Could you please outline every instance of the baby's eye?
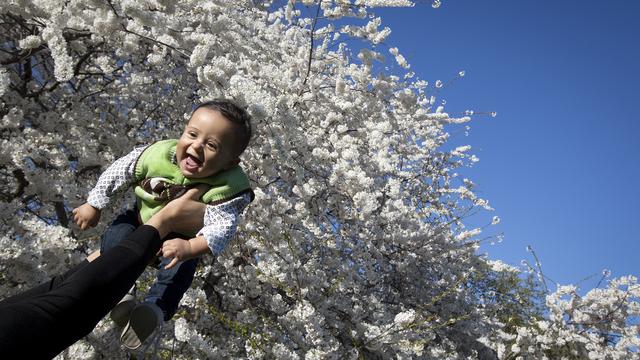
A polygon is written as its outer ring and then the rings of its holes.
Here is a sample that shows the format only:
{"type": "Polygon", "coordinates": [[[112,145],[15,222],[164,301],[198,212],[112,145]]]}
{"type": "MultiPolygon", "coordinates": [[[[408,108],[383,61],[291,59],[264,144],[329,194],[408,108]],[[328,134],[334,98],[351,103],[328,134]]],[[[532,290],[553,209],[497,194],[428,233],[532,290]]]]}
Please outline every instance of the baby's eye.
{"type": "Polygon", "coordinates": [[[216,144],[212,143],[207,143],[207,147],[212,150],[217,150],[217,148],[216,144]]]}
{"type": "Polygon", "coordinates": [[[188,132],[188,135],[192,138],[194,138],[198,135],[194,132],[188,132]]]}

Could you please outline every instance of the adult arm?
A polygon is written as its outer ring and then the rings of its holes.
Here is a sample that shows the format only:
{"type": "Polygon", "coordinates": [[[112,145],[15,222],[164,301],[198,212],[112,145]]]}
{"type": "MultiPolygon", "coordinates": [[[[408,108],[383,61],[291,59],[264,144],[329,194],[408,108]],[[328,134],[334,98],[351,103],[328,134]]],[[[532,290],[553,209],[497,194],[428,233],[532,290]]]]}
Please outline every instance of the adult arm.
{"type": "Polygon", "coordinates": [[[201,194],[192,188],[184,197],[174,200],[124,240],[90,263],[84,263],[78,271],[72,271],[68,277],[57,283],[55,287],[44,293],[24,297],[19,301],[14,301],[10,298],[0,303],[0,353],[5,358],[51,358],[93,330],[95,326],[117,303],[133,284],[162,244],[162,238],[170,232],[185,232],[202,226],[202,219],[204,212],[204,205],[194,200],[201,194]]]}

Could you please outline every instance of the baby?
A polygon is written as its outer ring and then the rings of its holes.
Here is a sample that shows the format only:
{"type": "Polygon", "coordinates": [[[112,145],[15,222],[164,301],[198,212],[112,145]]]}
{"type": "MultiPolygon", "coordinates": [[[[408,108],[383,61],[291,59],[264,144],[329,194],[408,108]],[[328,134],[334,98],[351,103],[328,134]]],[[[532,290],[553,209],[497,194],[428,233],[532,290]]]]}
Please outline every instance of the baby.
{"type": "Polygon", "coordinates": [[[208,253],[218,256],[234,235],[239,215],[254,198],[248,178],[239,165],[239,157],[246,148],[251,136],[250,115],[231,101],[219,99],[205,102],[197,106],[179,139],[165,140],[143,147],[137,148],[108,167],[90,192],[86,203],[73,210],[73,220],[83,230],[94,226],[98,223],[102,209],[108,205],[111,198],[120,190],[134,184],[137,201],[136,208],[119,215],[107,229],[101,239],[100,251],[104,252],[116,245],[170,201],[180,196],[190,188],[202,184],[211,188],[200,199],[207,205],[203,222],[205,226],[196,233],[188,234],[169,234],[161,247],[162,257],[156,280],[149,290],[142,304],[136,305],[134,296],[129,294],[111,312],[112,319],[119,325],[124,327],[121,337],[123,344],[130,349],[136,349],[165,321],[172,318],[182,297],[192,282],[199,256],[208,253]]]}

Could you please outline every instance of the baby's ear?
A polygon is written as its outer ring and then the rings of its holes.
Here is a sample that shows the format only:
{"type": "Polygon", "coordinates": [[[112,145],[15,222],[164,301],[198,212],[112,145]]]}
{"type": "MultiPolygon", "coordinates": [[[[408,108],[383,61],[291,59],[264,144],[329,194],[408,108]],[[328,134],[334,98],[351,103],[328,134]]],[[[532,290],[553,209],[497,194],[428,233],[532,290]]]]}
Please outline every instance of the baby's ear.
{"type": "Polygon", "coordinates": [[[227,164],[224,168],[224,170],[226,170],[230,169],[235,166],[239,164],[240,163],[240,159],[241,158],[237,157],[228,162],[227,164]]]}

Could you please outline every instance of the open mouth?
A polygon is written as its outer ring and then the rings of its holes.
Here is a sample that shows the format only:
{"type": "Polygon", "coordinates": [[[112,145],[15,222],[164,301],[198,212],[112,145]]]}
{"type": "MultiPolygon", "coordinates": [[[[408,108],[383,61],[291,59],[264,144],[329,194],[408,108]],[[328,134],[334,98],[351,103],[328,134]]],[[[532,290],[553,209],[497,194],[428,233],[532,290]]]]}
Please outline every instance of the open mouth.
{"type": "Polygon", "coordinates": [[[196,170],[202,165],[202,161],[196,157],[192,155],[188,154],[185,154],[185,158],[182,160],[184,167],[186,170],[191,172],[196,170]]]}

